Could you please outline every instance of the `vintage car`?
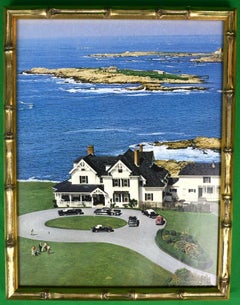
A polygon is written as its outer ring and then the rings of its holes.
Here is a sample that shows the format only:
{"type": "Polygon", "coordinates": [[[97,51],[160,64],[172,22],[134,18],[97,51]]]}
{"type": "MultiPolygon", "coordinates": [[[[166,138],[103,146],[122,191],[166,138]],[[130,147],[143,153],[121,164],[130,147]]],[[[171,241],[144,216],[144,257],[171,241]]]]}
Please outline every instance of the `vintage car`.
{"type": "Polygon", "coordinates": [[[94,209],[94,214],[99,215],[111,215],[111,209],[106,207],[102,207],[104,208],[99,208],[95,210],[94,209]]]}
{"type": "Polygon", "coordinates": [[[112,209],[111,211],[111,215],[118,216],[120,216],[122,213],[123,212],[119,209],[112,209]]]}
{"type": "Polygon", "coordinates": [[[128,226],[131,227],[138,227],[140,223],[139,219],[135,216],[129,216],[128,222],[128,226]]]}
{"type": "Polygon", "coordinates": [[[155,224],[158,225],[164,225],[166,222],[165,218],[161,215],[158,215],[155,220],[155,224]]]}
{"type": "Polygon", "coordinates": [[[148,209],[141,212],[148,217],[152,218],[156,218],[159,214],[158,214],[152,209],[148,209]]]}
{"type": "Polygon", "coordinates": [[[81,215],[85,213],[81,210],[83,209],[77,208],[66,208],[68,209],[58,210],[58,214],[59,216],[70,215],[81,215]]]}
{"type": "Polygon", "coordinates": [[[93,227],[92,228],[92,232],[114,232],[114,229],[112,227],[108,226],[104,226],[100,224],[98,225],[97,225],[93,227]]]}

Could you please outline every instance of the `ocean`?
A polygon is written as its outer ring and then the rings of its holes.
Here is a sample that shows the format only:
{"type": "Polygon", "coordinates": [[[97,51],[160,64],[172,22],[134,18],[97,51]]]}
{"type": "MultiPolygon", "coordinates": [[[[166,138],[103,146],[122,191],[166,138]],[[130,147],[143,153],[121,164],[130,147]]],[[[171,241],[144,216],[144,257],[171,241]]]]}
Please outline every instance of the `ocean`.
{"type": "Polygon", "coordinates": [[[222,46],[222,36],[206,36],[148,36],[134,37],[128,36],[108,37],[81,37],[58,39],[20,39],[17,46],[17,175],[19,180],[41,180],[60,181],[68,178],[74,160],[80,156],[86,156],[88,144],[94,145],[96,155],[115,155],[123,153],[129,148],[144,142],[146,149],[154,149],[156,158],[188,158],[202,162],[219,160],[219,154],[214,152],[207,154],[185,150],[179,151],[170,156],[165,148],[158,150],[152,146],[152,142],[159,141],[190,139],[197,136],[216,137],[221,137],[221,115],[222,63],[198,63],[191,61],[192,55],[184,57],[157,55],[133,57],[104,57],[91,55],[109,53],[113,54],[130,51],[189,52],[213,52],[222,46]],[[114,66],[124,69],[147,70],[160,70],[176,74],[182,74],[186,73],[200,76],[205,82],[201,85],[207,89],[202,91],[177,90],[170,92],[138,90],[130,91],[126,89],[129,85],[80,83],[70,79],[62,79],[47,75],[34,75],[21,73],[34,67],[59,68],[73,67],[86,68],[107,67],[114,66]]]}

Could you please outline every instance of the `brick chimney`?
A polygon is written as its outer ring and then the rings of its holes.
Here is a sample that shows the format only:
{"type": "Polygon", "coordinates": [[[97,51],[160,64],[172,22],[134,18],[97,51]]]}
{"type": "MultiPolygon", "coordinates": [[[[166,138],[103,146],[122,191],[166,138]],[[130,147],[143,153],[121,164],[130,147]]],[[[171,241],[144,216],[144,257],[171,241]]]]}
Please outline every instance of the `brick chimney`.
{"type": "Polygon", "coordinates": [[[92,145],[88,145],[87,150],[87,155],[94,155],[94,146],[92,145]]]}
{"type": "Polygon", "coordinates": [[[137,166],[139,166],[139,151],[140,150],[136,149],[134,151],[134,164],[137,166]]]}

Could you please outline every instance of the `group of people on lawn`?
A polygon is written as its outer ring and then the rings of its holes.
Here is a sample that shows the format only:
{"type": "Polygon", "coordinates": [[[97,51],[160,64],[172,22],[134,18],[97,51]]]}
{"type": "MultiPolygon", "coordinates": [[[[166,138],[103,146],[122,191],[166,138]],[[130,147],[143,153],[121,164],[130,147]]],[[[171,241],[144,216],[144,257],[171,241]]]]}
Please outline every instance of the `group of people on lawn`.
{"type": "Polygon", "coordinates": [[[50,245],[45,242],[43,245],[41,241],[38,246],[38,251],[37,248],[33,245],[31,249],[32,256],[38,256],[38,255],[42,253],[40,252],[48,252],[46,253],[50,254],[51,249],[50,245]]]}

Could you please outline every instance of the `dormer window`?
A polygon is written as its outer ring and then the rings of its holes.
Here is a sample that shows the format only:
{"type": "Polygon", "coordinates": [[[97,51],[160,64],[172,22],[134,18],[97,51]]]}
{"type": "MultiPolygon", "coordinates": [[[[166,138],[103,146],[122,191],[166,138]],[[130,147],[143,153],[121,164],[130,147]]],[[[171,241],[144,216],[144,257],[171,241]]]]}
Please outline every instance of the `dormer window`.
{"type": "Polygon", "coordinates": [[[118,166],[118,172],[121,173],[123,172],[122,165],[120,163],[118,166]]]}

